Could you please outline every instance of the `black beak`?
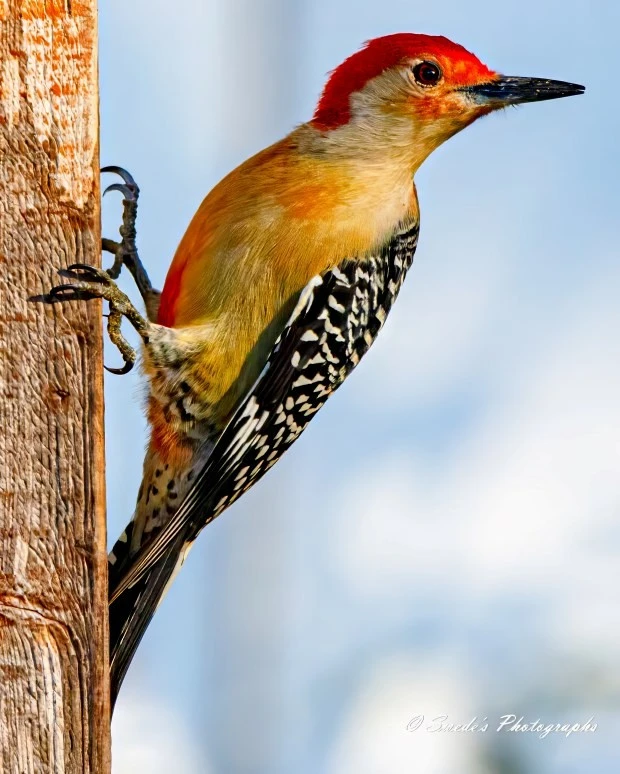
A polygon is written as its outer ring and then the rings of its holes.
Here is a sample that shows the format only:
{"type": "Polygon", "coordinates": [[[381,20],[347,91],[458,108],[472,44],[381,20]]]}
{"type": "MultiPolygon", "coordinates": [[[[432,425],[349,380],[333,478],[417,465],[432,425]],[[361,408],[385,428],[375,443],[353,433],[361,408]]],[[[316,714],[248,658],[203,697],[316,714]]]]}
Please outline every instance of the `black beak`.
{"type": "Polygon", "coordinates": [[[583,94],[585,90],[584,86],[566,82],[536,78],[501,76],[496,80],[462,89],[470,95],[476,103],[490,107],[494,107],[547,100],[583,94]]]}

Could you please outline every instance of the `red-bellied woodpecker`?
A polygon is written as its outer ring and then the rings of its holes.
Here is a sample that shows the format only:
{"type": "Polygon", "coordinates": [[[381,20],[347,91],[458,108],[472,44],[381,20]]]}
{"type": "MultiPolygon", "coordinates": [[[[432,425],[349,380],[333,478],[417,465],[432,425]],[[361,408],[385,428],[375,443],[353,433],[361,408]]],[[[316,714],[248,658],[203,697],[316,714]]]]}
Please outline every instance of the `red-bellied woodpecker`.
{"type": "Polygon", "coordinates": [[[109,330],[130,368],[134,354],[120,334],[120,319],[125,315],[142,337],[144,370],[149,383],[148,412],[151,435],[134,517],[110,554],[110,614],[112,693],[114,699],[133,654],[165,590],[201,529],[252,486],[299,436],[312,417],[366,353],[386,319],[413,259],[418,236],[419,210],[413,175],[432,150],[481,116],[509,105],[581,94],[585,88],[569,83],[532,78],[504,77],[490,70],[468,51],[442,37],[398,33],[371,41],[331,73],[312,119],[235,169],[207,195],[176,251],[161,295],[152,289],[135,251],[134,228],[137,188],[128,174],[117,168],[125,183],[112,186],[125,194],[125,217],[121,244],[104,240],[104,248],[117,253],[113,269],[106,273],[79,264],[63,272],[74,282],[51,291],[54,298],[104,297],[110,302],[109,330]],[[148,319],[144,319],[112,282],[124,263],[133,272],[146,303],[148,319]]]}

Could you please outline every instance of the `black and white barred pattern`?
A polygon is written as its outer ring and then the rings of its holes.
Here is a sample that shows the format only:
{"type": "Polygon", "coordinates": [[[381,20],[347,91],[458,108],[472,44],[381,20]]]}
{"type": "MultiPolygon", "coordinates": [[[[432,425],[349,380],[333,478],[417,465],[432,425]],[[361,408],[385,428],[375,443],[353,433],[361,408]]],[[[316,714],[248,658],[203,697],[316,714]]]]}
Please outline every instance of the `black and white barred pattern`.
{"type": "Polygon", "coordinates": [[[183,535],[183,543],[192,542],[201,530],[261,478],[298,437],[332,392],[338,388],[368,350],[383,325],[413,260],[418,236],[417,223],[395,237],[381,253],[364,261],[348,261],[321,276],[314,277],[302,292],[288,323],[277,341],[259,378],[217,441],[211,455],[175,514],[150,545],[137,555],[130,571],[117,590],[117,595],[133,584],[166,553],[172,541],[183,535]]]}
{"type": "Polygon", "coordinates": [[[111,570],[110,627],[116,634],[111,637],[111,684],[115,695],[134,652],[161,598],[200,531],[263,476],[299,436],[314,415],[356,366],[372,344],[383,325],[413,260],[418,238],[418,225],[414,224],[395,236],[379,254],[362,261],[351,260],[311,280],[304,289],[282,333],[276,342],[260,376],[225,428],[174,514],[131,559],[130,565],[117,574],[111,570]]]}

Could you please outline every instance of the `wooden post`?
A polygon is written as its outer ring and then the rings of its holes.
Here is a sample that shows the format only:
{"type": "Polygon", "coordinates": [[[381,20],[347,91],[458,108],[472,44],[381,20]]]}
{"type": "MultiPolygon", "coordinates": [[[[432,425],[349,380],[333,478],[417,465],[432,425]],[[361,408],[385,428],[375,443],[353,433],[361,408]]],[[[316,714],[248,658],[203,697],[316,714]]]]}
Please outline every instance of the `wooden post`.
{"type": "Polygon", "coordinates": [[[0,771],[4,774],[107,774],[110,769],[105,531],[101,307],[99,302],[45,305],[27,300],[59,283],[55,270],[74,262],[100,263],[96,0],[0,0],[0,771]]]}

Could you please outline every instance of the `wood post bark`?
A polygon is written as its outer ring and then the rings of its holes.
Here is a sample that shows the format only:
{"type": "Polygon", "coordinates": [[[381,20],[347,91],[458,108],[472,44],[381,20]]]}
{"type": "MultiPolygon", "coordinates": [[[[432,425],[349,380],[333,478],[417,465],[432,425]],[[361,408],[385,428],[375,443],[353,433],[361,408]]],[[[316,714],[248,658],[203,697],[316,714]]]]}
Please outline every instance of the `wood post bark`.
{"type": "Polygon", "coordinates": [[[99,302],[46,305],[28,300],[58,283],[56,269],[77,262],[100,265],[96,0],[0,0],[0,771],[4,774],[107,774],[110,768],[107,627],[101,306],[99,302]]]}

